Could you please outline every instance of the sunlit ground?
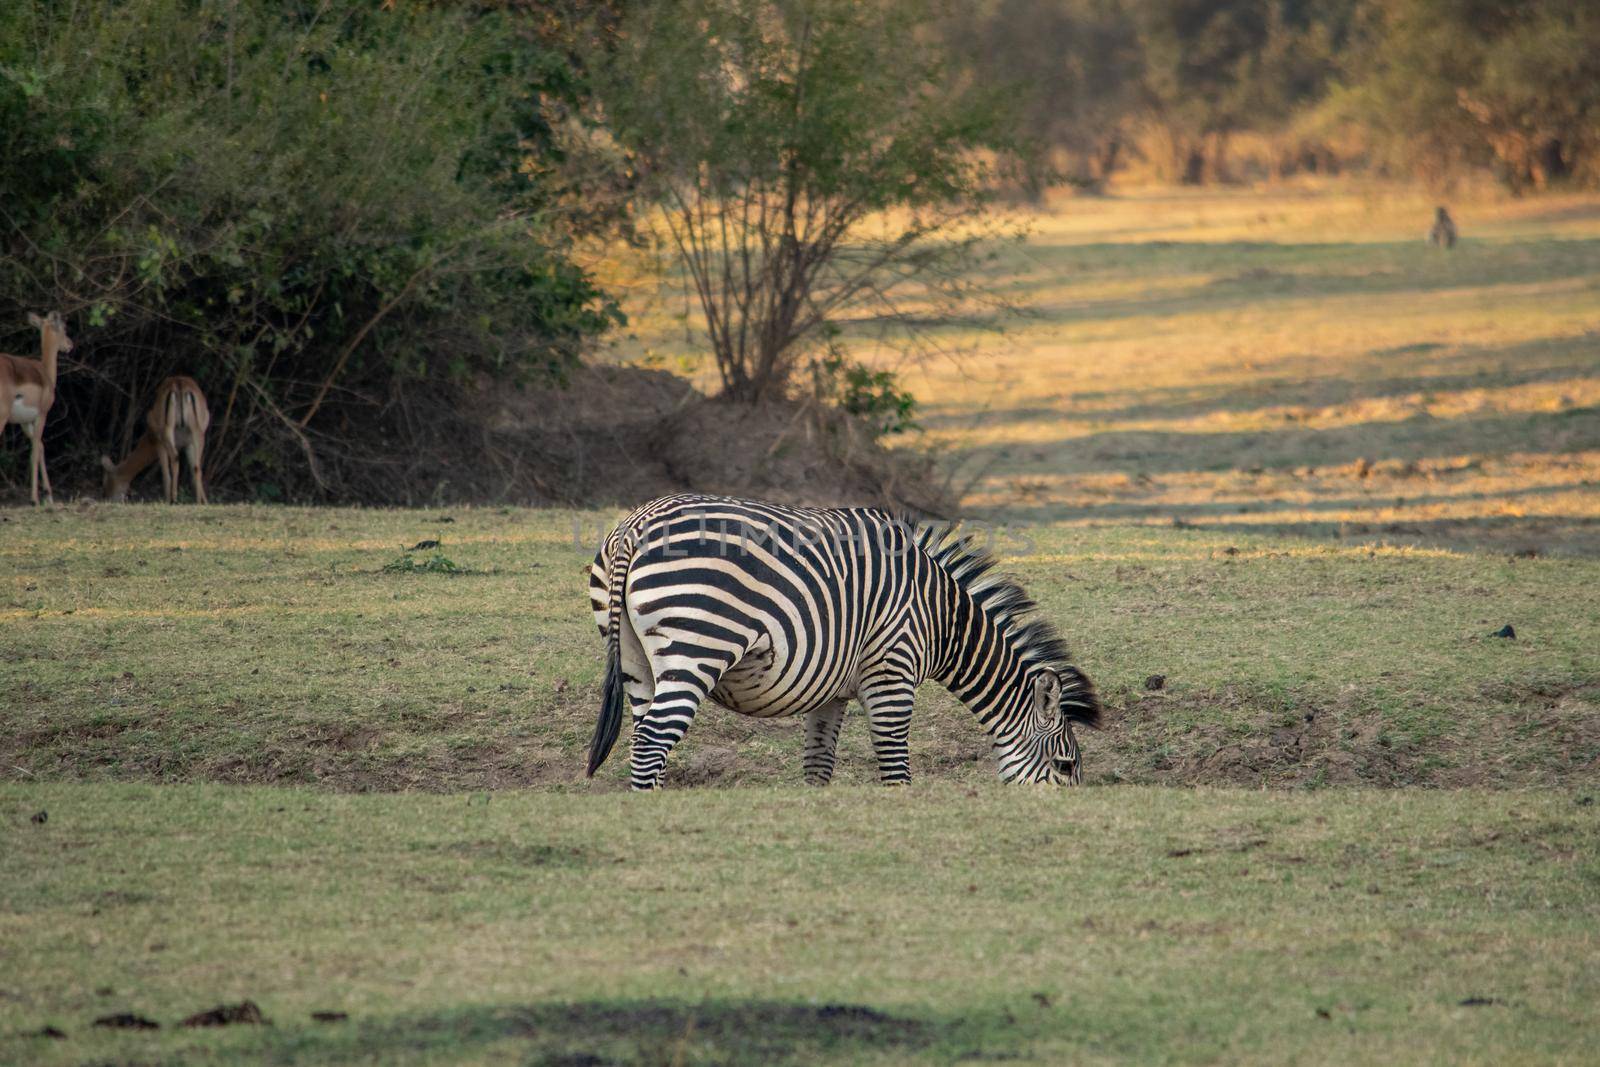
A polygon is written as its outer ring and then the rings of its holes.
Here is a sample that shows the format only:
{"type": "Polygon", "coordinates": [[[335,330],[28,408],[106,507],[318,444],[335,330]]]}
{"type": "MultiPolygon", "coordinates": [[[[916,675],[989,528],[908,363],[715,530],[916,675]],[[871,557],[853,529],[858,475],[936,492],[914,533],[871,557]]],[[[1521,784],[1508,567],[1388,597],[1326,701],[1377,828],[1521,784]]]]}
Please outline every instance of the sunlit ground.
{"type": "MultiPolygon", "coordinates": [[[[1233,526],[1297,535],[1557,553],[1600,553],[1600,197],[1571,195],[1516,200],[1482,192],[1450,202],[1464,239],[1452,252],[1428,248],[1422,239],[1437,199],[1420,190],[1344,185],[1282,190],[1133,191],[1101,198],[1063,196],[1023,220],[1031,236],[1002,256],[988,288],[1017,307],[1002,331],[950,331],[942,338],[963,355],[899,367],[921,404],[919,443],[939,449],[970,510],[1014,520],[1233,526]]],[[[640,288],[634,335],[619,342],[617,357],[675,368],[710,386],[710,370],[685,332],[681,295],[649,304],[640,288]]]]}

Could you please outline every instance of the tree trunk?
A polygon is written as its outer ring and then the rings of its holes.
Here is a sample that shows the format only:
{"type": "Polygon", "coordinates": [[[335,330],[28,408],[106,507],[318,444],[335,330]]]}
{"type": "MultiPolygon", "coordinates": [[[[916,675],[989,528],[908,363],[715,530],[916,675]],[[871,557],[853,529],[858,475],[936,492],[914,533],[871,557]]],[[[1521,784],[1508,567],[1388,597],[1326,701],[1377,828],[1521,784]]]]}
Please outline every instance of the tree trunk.
{"type": "Polygon", "coordinates": [[[1188,186],[1197,186],[1203,184],[1206,170],[1206,158],[1203,145],[1196,143],[1188,143],[1181,157],[1178,176],[1180,184],[1188,186]]]}

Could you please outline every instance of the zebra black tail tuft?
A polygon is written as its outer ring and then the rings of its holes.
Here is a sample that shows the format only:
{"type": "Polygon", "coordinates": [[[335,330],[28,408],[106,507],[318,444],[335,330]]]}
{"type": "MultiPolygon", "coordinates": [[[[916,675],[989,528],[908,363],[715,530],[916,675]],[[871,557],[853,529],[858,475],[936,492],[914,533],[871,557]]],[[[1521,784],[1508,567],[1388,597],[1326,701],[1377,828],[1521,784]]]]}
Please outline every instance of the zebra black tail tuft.
{"type": "Polygon", "coordinates": [[[624,690],[620,656],[620,642],[614,638],[608,642],[607,664],[604,681],[601,707],[590,749],[586,776],[591,778],[607,758],[619,735],[623,718],[624,690]]]}

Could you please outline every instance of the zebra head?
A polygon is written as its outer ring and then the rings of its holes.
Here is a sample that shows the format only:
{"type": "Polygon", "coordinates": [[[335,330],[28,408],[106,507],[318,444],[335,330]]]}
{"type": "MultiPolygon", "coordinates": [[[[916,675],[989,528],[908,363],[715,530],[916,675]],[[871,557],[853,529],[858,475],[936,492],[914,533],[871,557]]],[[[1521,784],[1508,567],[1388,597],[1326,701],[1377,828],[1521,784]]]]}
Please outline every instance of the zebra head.
{"type": "Polygon", "coordinates": [[[1079,786],[1082,781],[1081,753],[1073,728],[1074,721],[1097,726],[1099,721],[1099,704],[1091,684],[1075,667],[1055,667],[1040,667],[1030,672],[1025,687],[1027,706],[1023,714],[1017,716],[1017,729],[995,745],[1000,751],[1000,775],[1005,781],[1079,786]]]}

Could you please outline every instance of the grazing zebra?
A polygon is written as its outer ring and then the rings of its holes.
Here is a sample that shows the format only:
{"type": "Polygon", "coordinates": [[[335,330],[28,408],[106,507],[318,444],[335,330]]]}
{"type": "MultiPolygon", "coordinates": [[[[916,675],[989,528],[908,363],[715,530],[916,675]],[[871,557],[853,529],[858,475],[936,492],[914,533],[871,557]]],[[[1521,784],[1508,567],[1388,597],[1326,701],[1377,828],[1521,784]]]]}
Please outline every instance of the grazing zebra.
{"type": "Polygon", "coordinates": [[[1067,659],[1066,646],[1047,621],[1024,618],[1035,606],[1020,587],[994,572],[995,560],[949,527],[914,527],[883,510],[794,508],[728,498],[682,495],[657,499],[634,512],[606,538],[590,569],[591,605],[608,650],[602,705],[588,759],[589,777],[602,765],[619,735],[625,698],[633,718],[631,785],[642,791],[656,786],[667,757],[707,696],[739,713],[760,717],[806,714],[805,780],[826,785],[834,772],[836,746],[847,700],[857,697],[867,711],[880,777],[886,784],[910,781],[907,740],[915,688],[926,679],[939,680],[969,707],[992,737],[1001,777],[1007,781],[1080,783],[1082,766],[1072,723],[1099,726],[1100,708],[1092,685],[1067,659]]]}

